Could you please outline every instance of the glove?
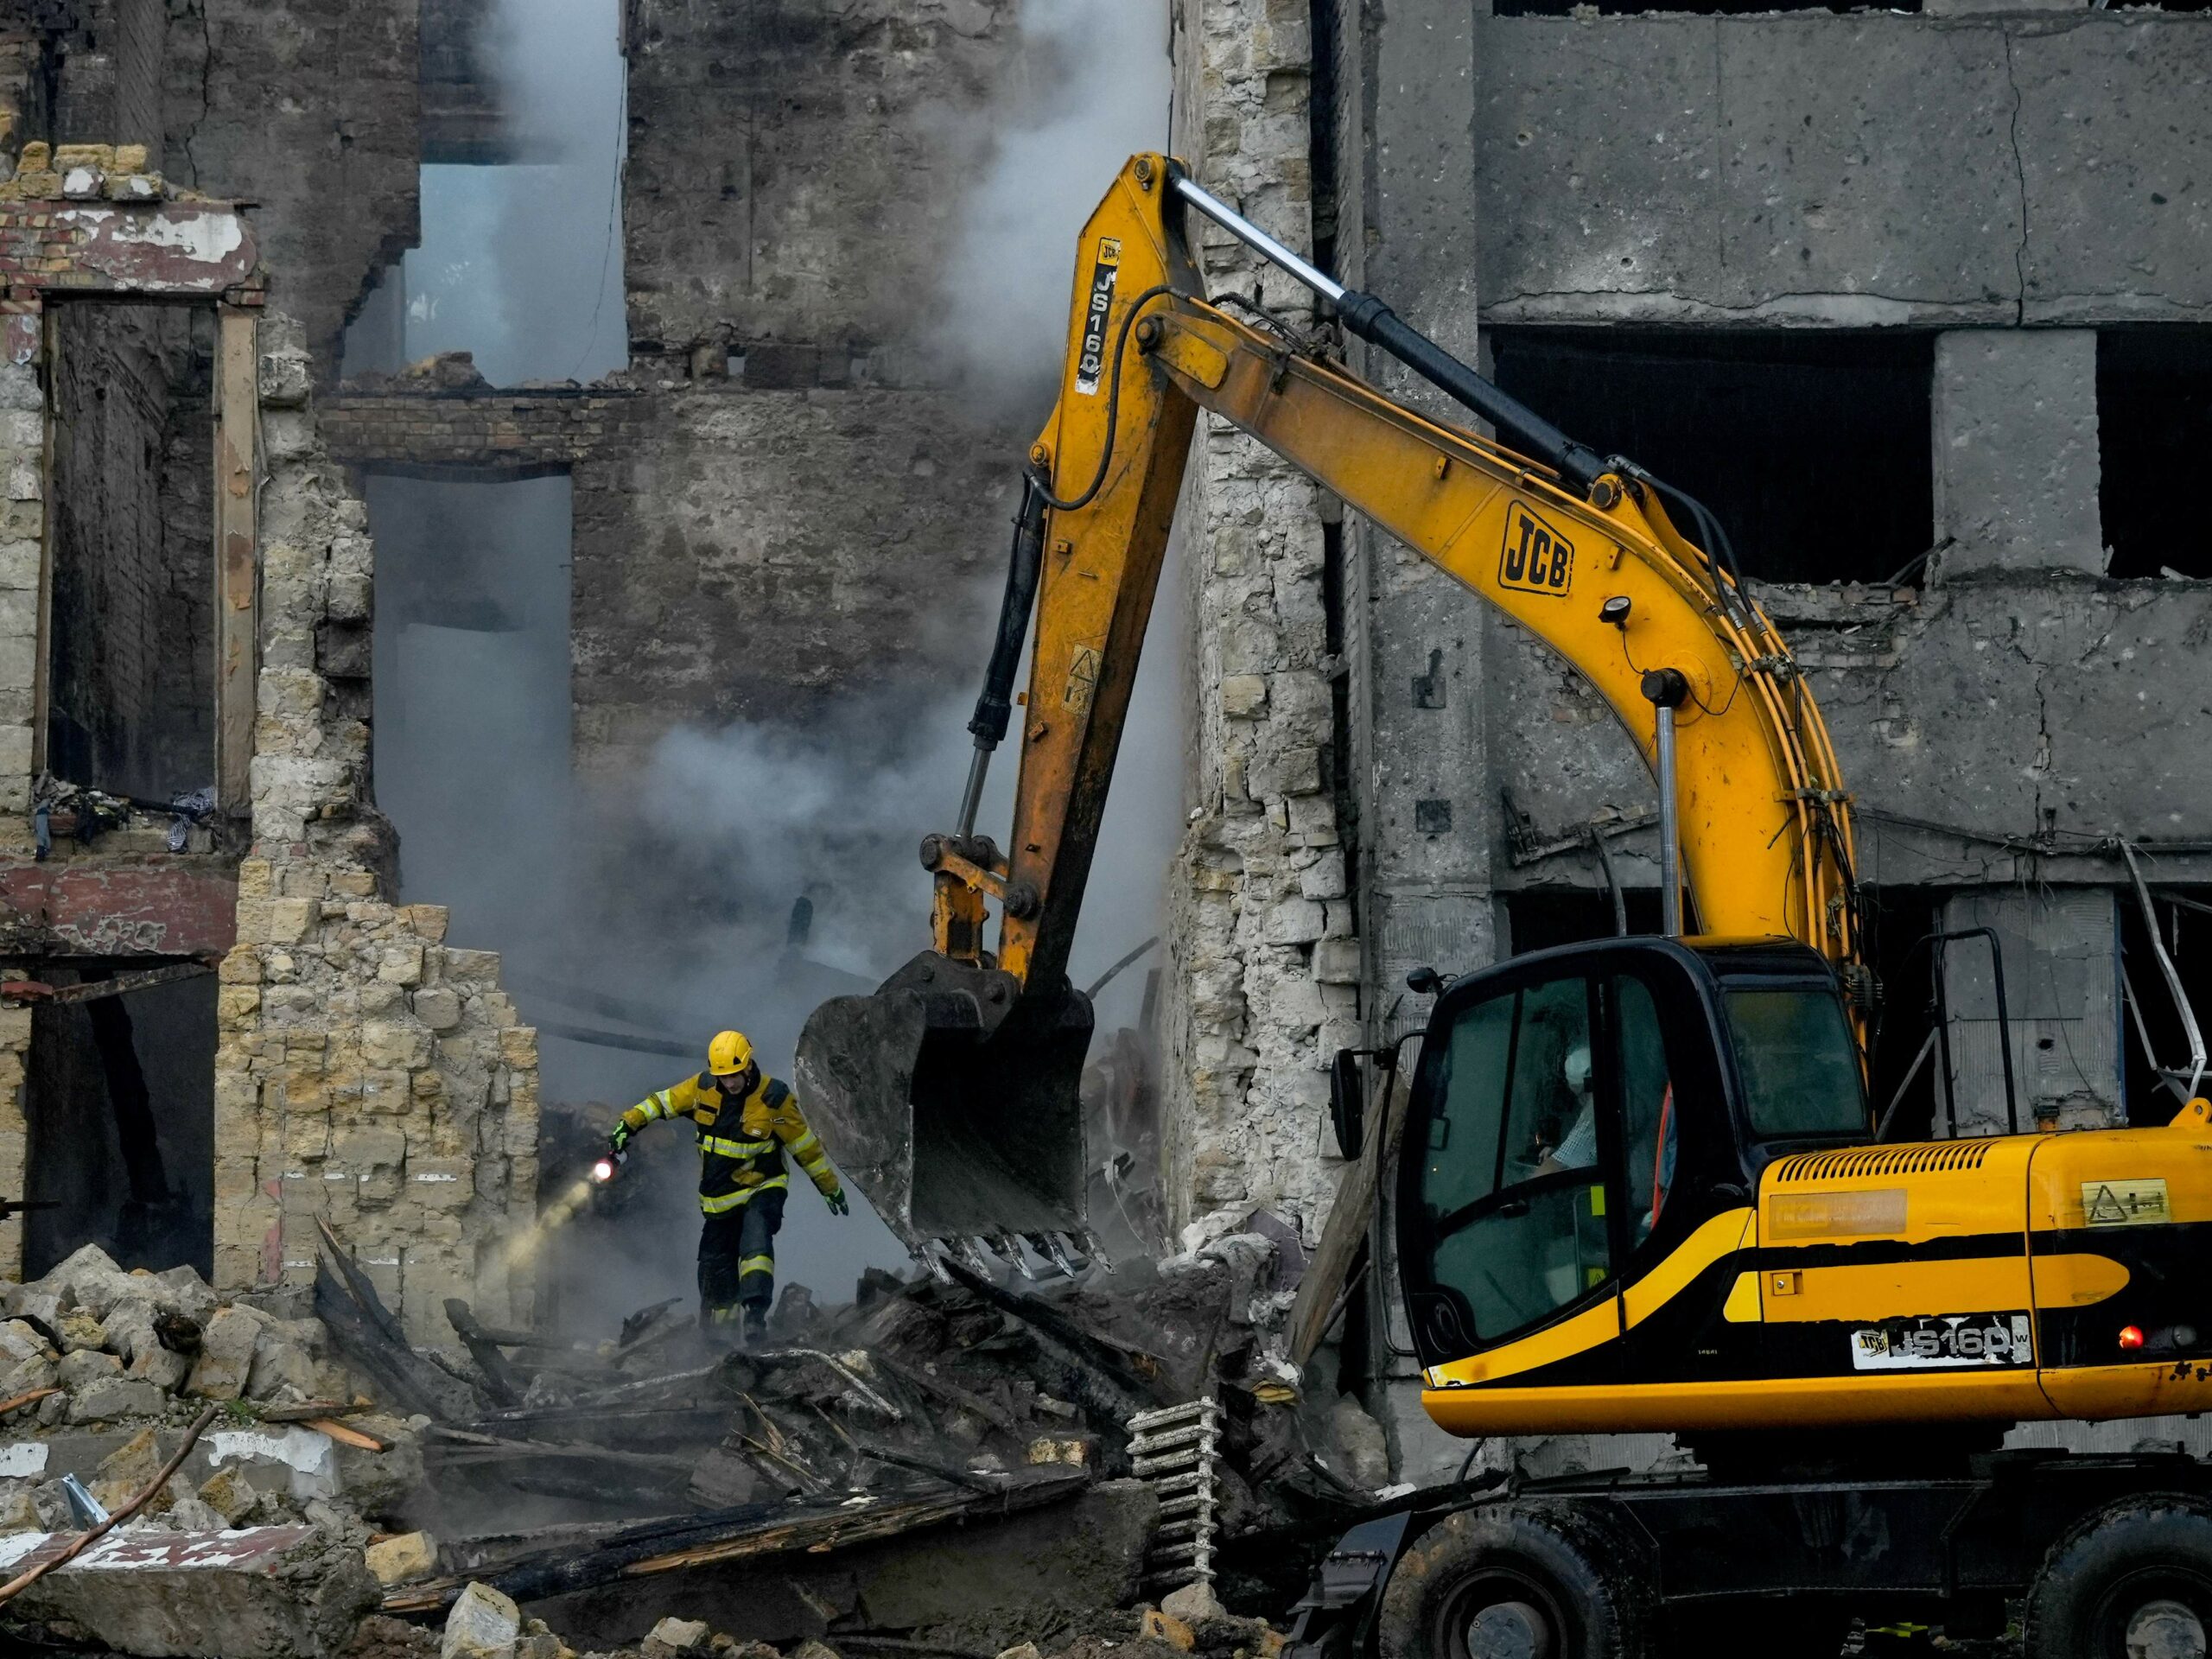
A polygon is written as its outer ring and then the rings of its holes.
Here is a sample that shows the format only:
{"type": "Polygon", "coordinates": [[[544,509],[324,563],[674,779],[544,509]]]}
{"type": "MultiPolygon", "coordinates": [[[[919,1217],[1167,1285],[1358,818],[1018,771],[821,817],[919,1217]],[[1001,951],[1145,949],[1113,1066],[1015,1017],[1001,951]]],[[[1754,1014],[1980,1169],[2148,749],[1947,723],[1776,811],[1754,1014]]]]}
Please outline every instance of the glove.
{"type": "Polygon", "coordinates": [[[825,1202],[832,1213],[840,1217],[849,1215],[849,1202],[841,1188],[825,1195],[825,1202]]]}
{"type": "Polygon", "coordinates": [[[619,1157],[623,1154],[632,1132],[626,1122],[619,1120],[608,1134],[608,1147],[611,1154],[619,1157]]]}

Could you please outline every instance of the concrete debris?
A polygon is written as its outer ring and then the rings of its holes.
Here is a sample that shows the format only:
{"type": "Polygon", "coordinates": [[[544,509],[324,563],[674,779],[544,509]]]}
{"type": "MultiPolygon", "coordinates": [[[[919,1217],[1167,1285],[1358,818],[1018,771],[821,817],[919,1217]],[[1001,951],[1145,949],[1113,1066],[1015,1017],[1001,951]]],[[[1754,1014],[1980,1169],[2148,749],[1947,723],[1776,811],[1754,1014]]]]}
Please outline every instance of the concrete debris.
{"type": "MultiPolygon", "coordinates": [[[[459,1300],[448,1309],[461,1346],[435,1352],[413,1346],[360,1266],[327,1230],[313,1319],[293,1300],[222,1300],[189,1274],[123,1274],[97,1251],[80,1252],[45,1280],[0,1294],[0,1364],[59,1391],[0,1423],[0,1550],[31,1551],[73,1527],[60,1478],[74,1472],[111,1509],[142,1492],[178,1448],[181,1419],[208,1401],[225,1413],[137,1518],[54,1578],[53,1599],[102,1565],[124,1586],[100,1638],[117,1653],[198,1651],[128,1608],[147,1582],[213,1605],[251,1602],[224,1574],[275,1574],[305,1599],[280,1616],[263,1608],[238,1652],[318,1656],[351,1644],[354,1659],[563,1659],[598,1651],[650,1659],[713,1652],[748,1659],[838,1659],[838,1631],[1030,1659],[1094,1659],[1100,1644],[1141,1640],[1210,1657],[1224,1602],[1268,1575],[1238,1577],[1233,1556],[1285,1557],[1274,1538],[1287,1525],[1325,1535],[1362,1500],[1365,1420],[1285,1386],[1274,1240],[1234,1233],[1191,1257],[1019,1288],[952,1262],[946,1279],[870,1274],[849,1306],[789,1286],[777,1330],[750,1351],[709,1350],[691,1322],[665,1308],[646,1309],[597,1347],[485,1322],[459,1300]],[[1196,1409],[1217,1429],[1223,1588],[1192,1586],[1163,1608],[1133,1606],[1165,1531],[1161,1493],[1135,1473],[1130,1420],[1196,1409]],[[518,1533],[513,1516],[550,1499],[570,1520],[518,1533]],[[714,1599],[732,1581],[783,1586],[735,1606],[714,1599]],[[233,1558],[206,1538],[263,1540],[233,1558]]],[[[0,1629],[44,1631],[58,1600],[0,1620],[0,1629]]]]}
{"type": "MultiPolygon", "coordinates": [[[[134,1525],[110,1533],[72,1562],[40,1579],[4,1606],[4,1629],[10,1638],[136,1655],[207,1656],[208,1659],[322,1659],[343,1649],[378,1592],[357,1550],[335,1546],[313,1529],[296,1525],[193,1535],[134,1525]]],[[[0,1540],[0,1567],[12,1576],[68,1545],[67,1535],[27,1533],[0,1540]]]]}
{"type": "Polygon", "coordinates": [[[365,1553],[367,1567],[381,1586],[389,1587],[416,1579],[428,1577],[436,1569],[437,1547],[435,1538],[427,1531],[419,1530],[385,1538],[369,1546],[365,1553]]]}
{"type": "Polygon", "coordinates": [[[647,1636],[641,1648],[649,1659],[669,1659],[670,1656],[701,1652],[707,1649],[712,1633],[706,1622],[671,1618],[662,1618],[647,1636]]]}
{"type": "Polygon", "coordinates": [[[470,1582],[455,1600],[446,1618],[439,1659],[512,1659],[521,1632],[521,1615],[513,1599],[482,1583],[470,1582]]]}

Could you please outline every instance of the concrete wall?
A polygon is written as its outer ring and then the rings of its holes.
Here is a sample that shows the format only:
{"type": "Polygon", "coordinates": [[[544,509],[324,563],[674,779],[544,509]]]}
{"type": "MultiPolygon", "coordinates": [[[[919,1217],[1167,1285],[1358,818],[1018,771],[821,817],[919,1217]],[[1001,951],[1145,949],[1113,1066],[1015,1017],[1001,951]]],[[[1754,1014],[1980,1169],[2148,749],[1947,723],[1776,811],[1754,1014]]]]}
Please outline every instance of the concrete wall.
{"type": "Polygon", "coordinates": [[[976,419],[955,399],[927,391],[838,389],[756,391],[723,382],[665,391],[632,409],[623,441],[598,448],[575,471],[573,654],[578,765],[607,774],[639,761],[655,740],[677,724],[805,723],[835,700],[879,695],[892,686],[965,684],[978,670],[972,639],[949,632],[1000,574],[1016,484],[1014,435],[976,419]]]}
{"type": "MultiPolygon", "coordinates": [[[[1933,557],[1897,588],[1758,585],[1807,669],[1859,800],[1861,878],[1930,892],[1941,914],[1993,918],[2017,938],[2023,1110],[2039,1097],[2070,1123],[2113,1116],[2120,1016],[2109,973],[2072,973],[2124,873],[2113,839],[2158,843],[2154,880],[2202,880],[2212,786],[2185,765],[2212,697],[2202,652],[2212,589],[2195,582],[2106,579],[2094,329],[2207,320],[2212,218],[2188,185],[2212,140],[2202,96],[2212,29],[2202,16],[2143,13],[1494,18],[1480,8],[1417,0],[1341,27],[1334,105],[1337,268],[1472,361],[1483,353],[1478,324],[1933,330],[1929,448],[1936,505],[1933,557]],[[2069,1035],[2095,1062],[2096,1078],[2033,1075],[2051,1053],[2035,1033],[2069,1035]],[[2042,906],[2011,904],[2000,890],[2025,880],[2059,886],[2042,906]]],[[[1414,962],[1465,971],[1506,950],[1503,899],[1516,891],[1603,892],[1586,827],[1651,812],[1656,793],[1629,741],[1571,669],[1385,541],[1354,526],[1352,707],[1364,1018],[1378,1037],[1425,1012],[1401,987],[1414,962]]],[[[1885,481],[1805,455],[1802,486],[1840,514],[1885,481]]],[[[1957,978],[1954,1037],[1994,1065],[1986,993],[1957,978]]],[[[1383,1378],[1410,1478],[1433,1458],[1403,1387],[1383,1378]]],[[[1630,884],[1651,886],[1655,843],[1647,830],[1613,841],[1630,884]]],[[[2003,1106],[1978,1079],[1961,1091],[1970,1128],[1988,1128],[2003,1106]]],[[[1532,1454],[1541,1462],[1650,1453],[1566,1445],[1532,1454]]]]}
{"type": "Polygon", "coordinates": [[[2200,16],[2087,10],[2069,15],[1643,16],[1571,19],[1480,17],[1471,112],[1460,99],[1449,124],[1471,118],[1480,171],[1465,212],[1477,226],[1483,315],[1496,321],[1618,320],[1945,327],[2202,319],[2212,307],[2212,276],[2202,257],[2209,211],[2190,187],[2209,147],[2200,91],[2212,68],[2212,29],[2200,16]]]}

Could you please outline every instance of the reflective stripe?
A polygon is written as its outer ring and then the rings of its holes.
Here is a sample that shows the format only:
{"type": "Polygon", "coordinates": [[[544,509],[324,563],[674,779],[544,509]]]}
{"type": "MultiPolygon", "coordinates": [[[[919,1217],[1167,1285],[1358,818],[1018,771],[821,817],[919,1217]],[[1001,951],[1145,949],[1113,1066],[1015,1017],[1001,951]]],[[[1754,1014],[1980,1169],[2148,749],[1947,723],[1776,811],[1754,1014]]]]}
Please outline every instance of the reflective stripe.
{"type": "Polygon", "coordinates": [[[773,1256],[764,1255],[744,1258],[740,1264],[740,1277],[758,1274],[772,1274],[774,1264],[773,1256]]]}
{"type": "Polygon", "coordinates": [[[735,1159],[747,1159],[760,1156],[773,1150],[776,1143],[772,1141],[739,1141],[703,1135],[698,1139],[702,1150],[735,1159]]]}
{"type": "Polygon", "coordinates": [[[790,1143],[790,1151],[803,1160],[820,1148],[819,1136],[810,1129],[797,1140],[790,1143]]]}
{"type": "Polygon", "coordinates": [[[700,1203],[702,1212],[709,1215],[723,1213],[747,1202],[754,1195],[770,1190],[787,1190],[789,1179],[785,1176],[777,1176],[753,1186],[741,1188],[729,1193],[713,1197],[701,1195],[700,1203]]]}

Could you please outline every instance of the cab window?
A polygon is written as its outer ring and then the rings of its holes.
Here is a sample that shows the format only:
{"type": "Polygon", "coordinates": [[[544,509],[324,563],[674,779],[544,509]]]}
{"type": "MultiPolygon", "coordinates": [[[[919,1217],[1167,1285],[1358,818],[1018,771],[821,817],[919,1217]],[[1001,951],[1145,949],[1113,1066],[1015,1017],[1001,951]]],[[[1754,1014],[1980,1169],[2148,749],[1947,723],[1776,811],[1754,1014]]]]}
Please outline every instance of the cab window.
{"type": "Polygon", "coordinates": [[[1623,1131],[1626,1236],[1631,1244],[1641,1242],[1658,1226],[1674,1184],[1679,1135],[1675,1083],[1668,1060],[1663,1027],[1651,990],[1642,980],[1624,976],[1613,979],[1614,1034],[1623,1131]]]}
{"type": "Polygon", "coordinates": [[[1431,1042],[1434,1060],[1427,1093],[1431,1103],[1419,1196],[1427,1242],[1427,1279],[1456,1306],[1466,1337],[1486,1347],[1537,1325],[1605,1284],[1612,1274],[1599,1119],[1593,1085],[1592,983],[1573,975],[1501,994],[1460,1011],[1441,1046],[1431,1042]]]}
{"type": "Polygon", "coordinates": [[[1867,1127],[1867,1112],[1857,1050],[1838,997],[1826,987],[1727,987],[1724,998],[1751,1132],[1764,1139],[1864,1135],[1867,1127]]]}

